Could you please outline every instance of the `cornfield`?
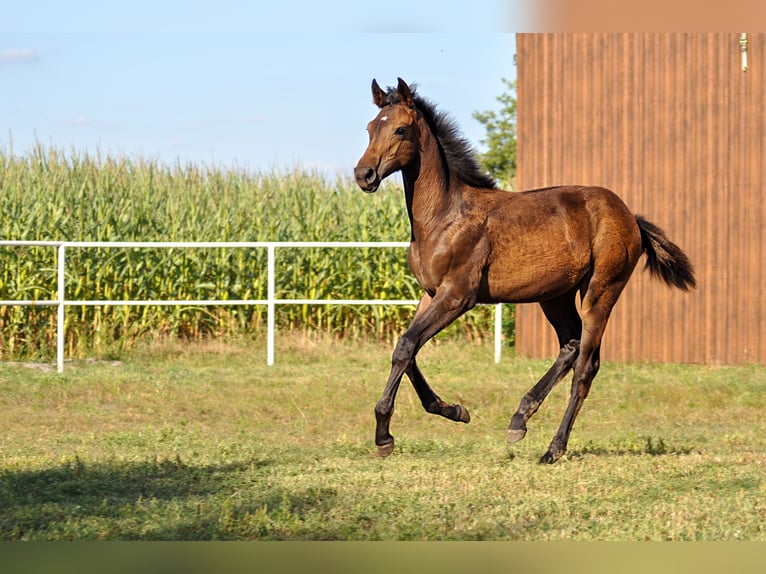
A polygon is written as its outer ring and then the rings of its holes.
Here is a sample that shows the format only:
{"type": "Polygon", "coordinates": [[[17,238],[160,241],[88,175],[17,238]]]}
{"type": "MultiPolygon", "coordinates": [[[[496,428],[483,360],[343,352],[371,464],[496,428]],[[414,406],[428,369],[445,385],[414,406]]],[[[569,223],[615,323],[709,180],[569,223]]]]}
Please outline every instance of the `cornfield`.
{"type": "MultiPolygon", "coordinates": [[[[0,238],[18,240],[112,241],[407,241],[409,226],[401,190],[392,183],[369,197],[359,192],[350,177],[329,181],[317,173],[300,170],[251,173],[243,169],[177,163],[171,166],[148,159],[80,154],[38,146],[33,152],[17,157],[10,151],[0,151],[0,238]]],[[[81,248],[67,250],[67,299],[258,299],[266,297],[266,249],[238,249],[81,248]]],[[[105,355],[126,351],[138,342],[172,337],[188,339],[258,335],[266,328],[266,306],[156,307],[72,306],[66,312],[66,348],[68,356],[105,355]]],[[[421,290],[407,268],[405,249],[280,249],[276,253],[277,298],[418,299],[421,290]]],[[[278,329],[392,341],[407,327],[413,309],[399,306],[294,306],[277,306],[278,329]]],[[[49,247],[0,247],[0,300],[56,298],[56,251],[49,247]]],[[[0,357],[49,357],[53,351],[56,327],[55,309],[51,307],[0,306],[0,357]]],[[[480,307],[447,331],[452,335],[481,338],[490,334],[491,310],[480,307]]]]}

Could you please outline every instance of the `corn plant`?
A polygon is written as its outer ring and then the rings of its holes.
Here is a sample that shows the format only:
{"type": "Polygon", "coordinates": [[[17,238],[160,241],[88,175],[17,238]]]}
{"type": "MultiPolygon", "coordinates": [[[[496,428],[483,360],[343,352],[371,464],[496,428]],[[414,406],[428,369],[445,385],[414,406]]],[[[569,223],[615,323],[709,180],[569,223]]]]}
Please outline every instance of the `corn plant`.
{"type": "MultiPolygon", "coordinates": [[[[0,238],[19,240],[118,241],[400,241],[409,239],[409,227],[401,189],[389,184],[372,196],[362,195],[349,177],[330,181],[313,172],[303,170],[258,172],[178,163],[171,166],[147,159],[83,154],[39,146],[23,156],[0,150],[0,238]]],[[[67,250],[67,299],[261,299],[266,297],[266,249],[174,249],[80,248],[67,250]]],[[[179,307],[157,305],[146,307],[110,306],[71,306],[66,313],[66,345],[69,356],[125,351],[141,340],[170,337],[192,338],[258,335],[266,324],[265,306],[179,307]]],[[[405,249],[292,249],[277,249],[277,298],[418,299],[420,290],[406,266],[405,249]]],[[[413,311],[408,306],[277,306],[277,324],[280,329],[331,333],[339,337],[373,337],[391,341],[406,328],[413,311]]],[[[56,294],[56,254],[53,248],[39,247],[0,247],[0,299],[53,299],[56,294]]],[[[55,309],[51,307],[8,307],[0,307],[0,357],[51,356],[55,334],[55,309]]],[[[490,333],[490,310],[478,309],[448,332],[473,339],[490,333]]]]}

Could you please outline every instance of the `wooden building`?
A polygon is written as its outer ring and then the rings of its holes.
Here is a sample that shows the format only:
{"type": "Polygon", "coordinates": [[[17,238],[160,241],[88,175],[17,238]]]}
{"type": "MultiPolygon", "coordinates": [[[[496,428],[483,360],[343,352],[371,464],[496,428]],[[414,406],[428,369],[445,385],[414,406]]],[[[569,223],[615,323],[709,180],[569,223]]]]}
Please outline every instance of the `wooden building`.
{"type": "MultiPolygon", "coordinates": [[[[605,334],[601,355],[605,360],[662,361],[721,364],[766,363],[766,89],[766,34],[715,33],[705,34],[608,34],[521,34],[517,35],[518,109],[518,189],[526,189],[566,183],[600,185],[616,191],[632,210],[663,228],[671,239],[685,250],[695,266],[699,287],[690,294],[670,289],[644,272],[642,260],[613,312],[605,334]]],[[[544,357],[557,355],[556,337],[536,304],[517,306],[516,337],[517,352],[525,356],[544,357]]]]}

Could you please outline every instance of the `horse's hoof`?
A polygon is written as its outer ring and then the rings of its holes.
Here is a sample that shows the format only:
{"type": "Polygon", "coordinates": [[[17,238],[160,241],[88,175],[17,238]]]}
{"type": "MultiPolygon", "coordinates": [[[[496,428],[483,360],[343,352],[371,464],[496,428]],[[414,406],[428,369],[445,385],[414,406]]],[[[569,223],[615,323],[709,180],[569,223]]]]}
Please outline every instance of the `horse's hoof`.
{"type": "Polygon", "coordinates": [[[560,453],[556,455],[549,450],[541,457],[539,463],[542,464],[554,464],[561,457],[563,453],[560,453]]]}
{"type": "Polygon", "coordinates": [[[394,449],[394,441],[390,441],[392,442],[381,445],[377,445],[378,456],[382,458],[388,457],[392,453],[394,449]]]}
{"type": "Polygon", "coordinates": [[[517,442],[521,440],[525,437],[527,430],[523,428],[519,429],[509,429],[507,433],[507,443],[512,444],[517,442]]]}
{"type": "Polygon", "coordinates": [[[454,405],[458,410],[458,422],[469,423],[471,419],[468,409],[460,405],[454,405]]]}

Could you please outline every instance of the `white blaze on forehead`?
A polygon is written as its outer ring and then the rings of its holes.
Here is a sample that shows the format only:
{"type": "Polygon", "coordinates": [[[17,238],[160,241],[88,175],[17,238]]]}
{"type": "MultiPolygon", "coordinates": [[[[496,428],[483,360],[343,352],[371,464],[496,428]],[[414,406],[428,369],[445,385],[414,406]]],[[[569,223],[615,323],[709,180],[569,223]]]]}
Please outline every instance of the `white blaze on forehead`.
{"type": "Polygon", "coordinates": [[[387,121],[388,117],[387,116],[383,116],[379,119],[382,121],[387,121]]]}

